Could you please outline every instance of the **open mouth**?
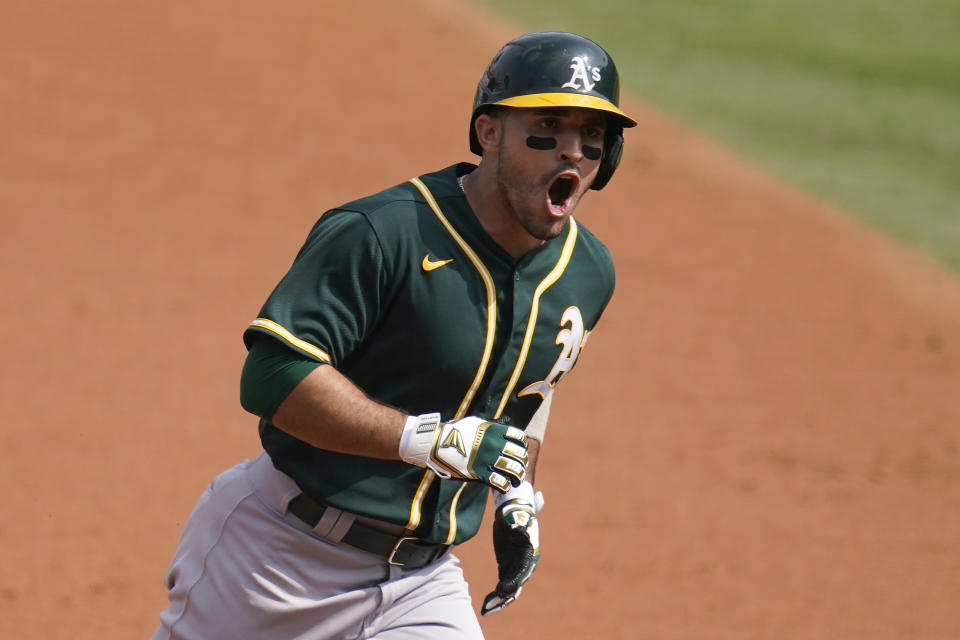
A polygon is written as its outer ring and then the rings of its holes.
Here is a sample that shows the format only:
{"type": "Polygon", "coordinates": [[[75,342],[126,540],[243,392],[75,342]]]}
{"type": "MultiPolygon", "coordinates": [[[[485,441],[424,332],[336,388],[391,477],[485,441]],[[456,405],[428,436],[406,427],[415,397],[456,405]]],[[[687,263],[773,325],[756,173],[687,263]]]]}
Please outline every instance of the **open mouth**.
{"type": "Polygon", "coordinates": [[[578,174],[574,172],[564,172],[555,178],[548,188],[548,206],[551,214],[557,216],[562,216],[568,211],[571,201],[573,195],[579,186],[580,179],[578,174]]]}

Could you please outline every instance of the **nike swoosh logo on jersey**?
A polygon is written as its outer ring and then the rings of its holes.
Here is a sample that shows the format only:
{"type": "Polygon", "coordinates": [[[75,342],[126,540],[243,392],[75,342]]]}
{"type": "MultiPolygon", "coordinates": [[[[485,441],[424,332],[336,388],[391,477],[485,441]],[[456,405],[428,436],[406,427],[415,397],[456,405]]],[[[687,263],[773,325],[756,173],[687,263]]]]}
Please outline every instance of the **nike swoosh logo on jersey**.
{"type": "Polygon", "coordinates": [[[433,261],[429,260],[429,254],[424,256],[422,263],[422,267],[424,271],[428,272],[444,266],[454,261],[452,259],[433,261]]]}

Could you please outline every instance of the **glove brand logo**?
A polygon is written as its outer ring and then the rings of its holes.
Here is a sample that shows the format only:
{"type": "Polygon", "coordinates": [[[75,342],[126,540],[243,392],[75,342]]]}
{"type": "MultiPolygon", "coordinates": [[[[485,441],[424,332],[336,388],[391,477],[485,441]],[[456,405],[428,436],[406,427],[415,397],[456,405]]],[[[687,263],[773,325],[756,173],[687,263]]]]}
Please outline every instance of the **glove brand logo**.
{"type": "Polygon", "coordinates": [[[511,514],[517,526],[525,527],[529,524],[531,519],[531,515],[528,511],[522,510],[516,510],[511,514]]]}
{"type": "Polygon", "coordinates": [[[455,448],[461,455],[466,456],[465,447],[459,430],[453,428],[441,444],[441,448],[455,448]]]}
{"type": "Polygon", "coordinates": [[[593,90],[597,82],[601,81],[601,73],[599,67],[588,67],[589,60],[587,56],[577,56],[572,59],[570,67],[573,71],[571,78],[568,82],[562,85],[563,88],[570,88],[578,91],[589,92],[593,90]]]}
{"type": "Polygon", "coordinates": [[[518,393],[518,397],[535,394],[540,394],[543,399],[562,377],[567,372],[573,367],[586,340],[582,316],[577,306],[571,306],[565,310],[562,316],[560,326],[563,327],[568,324],[570,329],[562,328],[556,339],[556,343],[562,346],[560,355],[545,379],[527,386],[518,393]]]}

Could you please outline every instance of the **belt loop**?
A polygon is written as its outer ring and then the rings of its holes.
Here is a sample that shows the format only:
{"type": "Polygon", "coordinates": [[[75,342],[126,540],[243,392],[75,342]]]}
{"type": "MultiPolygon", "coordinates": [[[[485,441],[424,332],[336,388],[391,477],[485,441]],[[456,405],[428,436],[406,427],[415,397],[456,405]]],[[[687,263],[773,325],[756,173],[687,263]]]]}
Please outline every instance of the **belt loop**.
{"type": "Polygon", "coordinates": [[[323,511],[321,518],[313,528],[313,532],[322,538],[329,539],[331,531],[335,528],[341,516],[344,512],[341,510],[330,506],[326,506],[323,511]]]}
{"type": "Polygon", "coordinates": [[[325,539],[338,544],[353,524],[356,517],[352,514],[330,506],[326,506],[320,519],[313,528],[313,532],[317,535],[325,539]]]}
{"type": "Polygon", "coordinates": [[[333,542],[339,543],[354,523],[355,515],[348,512],[341,511],[340,516],[331,528],[326,537],[333,542]]]}

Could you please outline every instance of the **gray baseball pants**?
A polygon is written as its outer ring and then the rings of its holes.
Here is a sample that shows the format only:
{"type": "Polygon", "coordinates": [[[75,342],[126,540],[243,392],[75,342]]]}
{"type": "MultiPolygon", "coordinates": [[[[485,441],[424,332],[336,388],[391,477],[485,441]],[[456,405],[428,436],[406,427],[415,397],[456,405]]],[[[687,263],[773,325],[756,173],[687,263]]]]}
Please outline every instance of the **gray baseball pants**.
{"type": "Polygon", "coordinates": [[[412,571],[389,565],[384,558],[336,542],[353,516],[344,512],[338,523],[319,525],[314,529],[286,511],[288,502],[301,491],[289,477],[275,469],[265,453],[220,474],[201,497],[186,524],[166,578],[170,604],[161,616],[152,640],[236,640],[351,640],[356,639],[401,640],[431,638],[479,640],[483,637],[457,557],[448,552],[430,565],[412,571]]]}

